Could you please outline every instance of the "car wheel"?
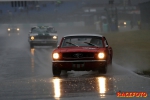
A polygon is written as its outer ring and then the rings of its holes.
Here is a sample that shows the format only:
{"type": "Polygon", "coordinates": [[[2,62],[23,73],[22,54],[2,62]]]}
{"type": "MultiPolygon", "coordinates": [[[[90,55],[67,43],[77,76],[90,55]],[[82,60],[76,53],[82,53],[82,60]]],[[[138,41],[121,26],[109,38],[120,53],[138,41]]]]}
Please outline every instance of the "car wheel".
{"type": "Polygon", "coordinates": [[[52,66],[53,75],[56,76],[60,76],[61,72],[61,71],[58,67],[54,66],[52,66]]]}
{"type": "Polygon", "coordinates": [[[112,57],[110,55],[110,60],[108,65],[108,69],[111,70],[112,70],[112,57]]]}
{"type": "Polygon", "coordinates": [[[31,49],[35,47],[34,46],[33,44],[30,44],[30,47],[31,49]]]}
{"type": "Polygon", "coordinates": [[[101,74],[106,74],[107,72],[107,65],[104,66],[97,71],[101,74]]]}
{"type": "Polygon", "coordinates": [[[112,56],[110,54],[110,65],[112,65],[112,56]]]}

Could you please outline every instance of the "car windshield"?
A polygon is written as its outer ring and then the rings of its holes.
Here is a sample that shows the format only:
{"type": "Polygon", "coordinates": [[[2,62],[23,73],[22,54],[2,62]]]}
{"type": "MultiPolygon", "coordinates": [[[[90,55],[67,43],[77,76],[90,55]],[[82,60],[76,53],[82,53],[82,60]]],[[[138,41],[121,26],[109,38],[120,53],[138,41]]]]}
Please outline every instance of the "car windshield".
{"type": "Polygon", "coordinates": [[[54,28],[47,28],[43,27],[45,28],[38,27],[36,28],[32,28],[31,31],[32,29],[32,33],[43,32],[54,32],[54,28]]]}
{"type": "Polygon", "coordinates": [[[61,47],[65,47],[80,46],[84,46],[85,48],[85,46],[89,47],[94,46],[99,47],[103,47],[102,40],[102,38],[101,37],[89,36],[71,36],[73,37],[68,37],[64,38],[63,42],[61,47]]]}
{"type": "Polygon", "coordinates": [[[11,28],[17,28],[17,26],[8,26],[11,28]]]}

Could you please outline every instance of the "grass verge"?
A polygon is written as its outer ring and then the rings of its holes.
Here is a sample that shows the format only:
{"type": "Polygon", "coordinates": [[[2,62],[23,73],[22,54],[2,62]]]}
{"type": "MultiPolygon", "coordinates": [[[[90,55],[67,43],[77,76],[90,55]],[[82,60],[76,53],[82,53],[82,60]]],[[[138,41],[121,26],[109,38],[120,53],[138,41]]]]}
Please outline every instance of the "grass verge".
{"type": "Polygon", "coordinates": [[[113,57],[113,61],[118,64],[124,66],[128,68],[130,68],[134,71],[135,71],[140,74],[140,73],[142,74],[149,75],[150,77],[150,30],[139,30],[135,31],[122,32],[106,33],[101,35],[107,36],[106,37],[110,46],[112,46],[114,55],[113,57]]]}

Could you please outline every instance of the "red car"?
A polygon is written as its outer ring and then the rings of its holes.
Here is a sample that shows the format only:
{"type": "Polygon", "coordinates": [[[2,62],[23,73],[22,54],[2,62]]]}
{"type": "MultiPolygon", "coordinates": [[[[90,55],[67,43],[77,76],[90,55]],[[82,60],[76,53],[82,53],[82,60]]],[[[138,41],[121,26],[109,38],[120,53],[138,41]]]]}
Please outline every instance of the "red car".
{"type": "Polygon", "coordinates": [[[103,73],[103,74],[107,73],[107,66],[111,64],[112,64],[113,51],[111,47],[109,46],[107,41],[105,37],[101,35],[95,34],[75,34],[71,35],[67,35],[63,37],[62,38],[62,39],[59,46],[52,52],[52,60],[53,58],[52,65],[53,76],[58,76],[61,74],[61,70],[72,71],[70,70],[79,71],[87,71],[94,70],[92,71],[98,70],[99,73],[103,73]]]}

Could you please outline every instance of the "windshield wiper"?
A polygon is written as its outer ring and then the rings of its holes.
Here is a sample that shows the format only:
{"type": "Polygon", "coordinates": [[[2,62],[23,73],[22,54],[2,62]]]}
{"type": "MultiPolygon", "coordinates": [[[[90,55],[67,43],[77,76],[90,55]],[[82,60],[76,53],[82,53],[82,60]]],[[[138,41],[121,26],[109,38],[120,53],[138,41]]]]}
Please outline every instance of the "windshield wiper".
{"type": "Polygon", "coordinates": [[[79,46],[70,42],[66,42],[66,43],[71,44],[75,46],[78,46],[79,48],[79,46]]]}
{"type": "Polygon", "coordinates": [[[87,42],[83,42],[89,45],[95,46],[98,47],[97,45],[87,42]]]}

